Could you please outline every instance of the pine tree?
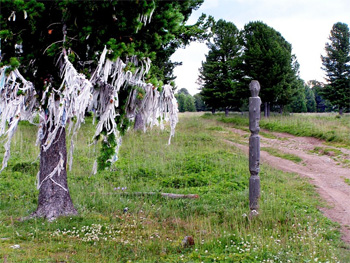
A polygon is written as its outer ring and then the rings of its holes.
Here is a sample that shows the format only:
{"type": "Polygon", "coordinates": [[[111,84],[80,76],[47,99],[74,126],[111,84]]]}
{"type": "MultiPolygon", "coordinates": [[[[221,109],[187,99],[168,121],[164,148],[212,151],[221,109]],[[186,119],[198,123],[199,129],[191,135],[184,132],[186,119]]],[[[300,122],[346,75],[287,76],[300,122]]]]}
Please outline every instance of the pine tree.
{"type": "MultiPolygon", "coordinates": [[[[199,7],[203,0],[151,1],[142,0],[120,1],[36,0],[1,0],[0,32],[1,44],[0,94],[0,135],[6,134],[8,138],[3,164],[3,170],[9,157],[11,139],[20,120],[33,120],[33,116],[39,114],[40,118],[39,131],[37,140],[40,145],[40,170],[38,178],[39,198],[37,211],[33,215],[52,219],[58,216],[76,214],[68,189],[67,174],[66,125],[72,126],[75,134],[84,120],[86,110],[94,109],[99,121],[96,128],[95,140],[103,136],[103,147],[98,165],[103,169],[106,163],[115,162],[118,138],[126,132],[136,112],[142,112],[146,118],[144,123],[152,125],[161,117],[158,113],[170,110],[171,136],[177,123],[175,99],[170,85],[164,85],[163,80],[167,82],[172,79],[172,69],[174,65],[169,58],[176,48],[205,36],[206,21],[203,15],[195,25],[186,25],[187,20],[193,10],[199,7]]],[[[74,150],[72,141],[70,149],[74,150]]]]}
{"type": "Polygon", "coordinates": [[[323,67],[326,73],[328,83],[322,91],[323,96],[329,100],[334,105],[338,107],[340,116],[344,110],[350,109],[350,32],[347,24],[339,22],[333,25],[329,38],[330,42],[326,44],[325,48],[326,52],[326,56],[321,56],[323,67]]]}
{"type": "Polygon", "coordinates": [[[240,56],[241,48],[238,41],[239,31],[233,23],[220,20],[212,27],[213,34],[213,38],[208,42],[209,52],[204,63],[202,61],[202,66],[200,70],[201,96],[207,107],[211,108],[213,110],[221,108],[225,109],[227,114],[229,108],[240,107],[240,98],[237,94],[241,72],[239,67],[241,62],[240,56]]]}
{"type": "Polygon", "coordinates": [[[275,105],[279,105],[280,109],[289,103],[291,99],[297,84],[298,64],[295,57],[291,54],[292,49],[291,45],[283,38],[281,34],[272,28],[261,22],[251,22],[244,26],[242,33],[242,44],[244,47],[244,52],[243,56],[244,62],[243,66],[245,75],[248,82],[253,79],[258,80],[261,86],[260,96],[265,106],[265,116],[268,115],[269,108],[275,105]]]}

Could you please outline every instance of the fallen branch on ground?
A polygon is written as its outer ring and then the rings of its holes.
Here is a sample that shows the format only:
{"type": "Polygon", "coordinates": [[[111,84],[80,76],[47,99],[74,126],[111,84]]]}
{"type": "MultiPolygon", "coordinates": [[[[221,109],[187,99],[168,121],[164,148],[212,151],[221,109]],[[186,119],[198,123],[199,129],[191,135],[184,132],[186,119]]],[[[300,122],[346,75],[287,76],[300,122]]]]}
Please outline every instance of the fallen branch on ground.
{"type": "Polygon", "coordinates": [[[197,194],[184,194],[166,193],[148,192],[144,192],[126,193],[126,192],[122,194],[131,195],[144,195],[142,196],[149,195],[158,195],[158,194],[164,197],[166,197],[174,199],[179,199],[183,198],[194,199],[199,198],[199,195],[197,194]]]}
{"type": "MultiPolygon", "coordinates": [[[[131,196],[133,195],[138,196],[144,196],[155,195],[159,195],[163,197],[165,197],[173,199],[195,199],[199,198],[199,195],[197,194],[183,194],[167,193],[149,192],[116,192],[115,194],[117,194],[131,196]]],[[[114,194],[115,193],[105,193],[106,194],[114,194]]],[[[94,192],[90,194],[95,194],[94,192]]]]}

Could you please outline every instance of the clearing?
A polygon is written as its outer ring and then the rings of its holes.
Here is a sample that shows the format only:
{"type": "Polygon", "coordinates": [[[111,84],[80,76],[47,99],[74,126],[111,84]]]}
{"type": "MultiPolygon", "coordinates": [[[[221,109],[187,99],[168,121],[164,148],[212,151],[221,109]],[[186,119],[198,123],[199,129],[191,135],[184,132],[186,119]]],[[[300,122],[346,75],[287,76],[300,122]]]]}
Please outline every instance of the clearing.
{"type": "MultiPolygon", "coordinates": [[[[341,225],[341,229],[343,236],[342,238],[345,242],[350,243],[350,170],[348,163],[350,158],[350,150],[326,145],[324,141],[310,137],[298,137],[284,133],[271,132],[266,130],[261,130],[261,156],[260,161],[283,171],[296,173],[304,177],[310,178],[310,182],[315,186],[320,195],[327,203],[329,207],[321,209],[326,216],[341,225]],[[270,149],[275,149],[280,153],[301,158],[302,162],[297,162],[286,159],[282,157],[276,157],[276,154],[266,152],[270,149]]],[[[240,129],[230,128],[228,130],[238,136],[234,141],[226,140],[229,143],[248,153],[247,139],[251,134],[240,129]]]]}

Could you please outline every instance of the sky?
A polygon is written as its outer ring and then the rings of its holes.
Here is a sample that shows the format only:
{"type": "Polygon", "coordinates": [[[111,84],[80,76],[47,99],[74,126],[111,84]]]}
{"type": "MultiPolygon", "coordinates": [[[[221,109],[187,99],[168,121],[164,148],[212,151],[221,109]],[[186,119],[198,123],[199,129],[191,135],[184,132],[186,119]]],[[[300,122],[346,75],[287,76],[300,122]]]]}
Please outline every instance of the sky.
{"type": "MultiPolygon", "coordinates": [[[[325,55],[324,49],[329,37],[333,24],[340,22],[350,25],[350,0],[205,0],[200,8],[193,12],[187,24],[194,24],[202,13],[213,16],[216,21],[222,19],[234,23],[239,29],[243,29],[244,25],[252,21],[261,21],[281,33],[284,38],[292,45],[292,53],[295,54],[300,65],[300,76],[304,81],[315,80],[325,82],[325,75],[322,69],[321,55],[325,55]]],[[[183,62],[182,66],[179,66],[174,69],[174,75],[177,77],[175,81],[178,89],[185,88],[193,95],[199,92],[199,86],[196,82],[198,78],[199,71],[202,61],[205,61],[205,56],[208,52],[208,49],[204,43],[193,42],[184,49],[180,49],[175,52],[171,58],[174,61],[183,62]]]]}

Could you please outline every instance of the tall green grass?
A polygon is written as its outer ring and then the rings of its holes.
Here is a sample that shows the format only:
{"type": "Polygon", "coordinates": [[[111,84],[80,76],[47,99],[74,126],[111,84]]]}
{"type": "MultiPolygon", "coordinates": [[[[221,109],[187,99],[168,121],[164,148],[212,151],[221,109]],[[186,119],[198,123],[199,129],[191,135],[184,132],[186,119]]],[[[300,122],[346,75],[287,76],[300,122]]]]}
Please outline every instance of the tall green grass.
{"type": "Polygon", "coordinates": [[[269,147],[261,147],[261,151],[265,151],[274,156],[278,157],[295,162],[296,163],[300,163],[304,160],[298,156],[297,156],[293,154],[284,153],[280,151],[277,149],[269,147]]]}
{"type": "Polygon", "coordinates": [[[167,145],[169,130],[161,131],[155,128],[146,133],[130,132],[124,137],[118,161],[111,170],[101,172],[95,175],[91,174],[92,166],[99,150],[87,145],[93,134],[93,129],[88,125],[83,126],[77,139],[73,170],[69,174],[69,185],[72,198],[79,215],[74,217],[60,218],[50,223],[42,219],[17,220],[35,210],[37,197],[36,182],[37,163],[31,164],[38,152],[32,141],[35,132],[33,127],[21,126],[15,139],[9,167],[0,174],[0,256],[10,262],[240,262],[349,262],[350,256],[342,247],[338,226],[323,216],[318,209],[321,204],[313,187],[304,179],[265,166],[261,166],[261,195],[259,217],[249,219],[248,183],[249,179],[248,160],[241,151],[221,141],[216,134],[221,130],[218,125],[195,116],[184,116],[180,118],[175,137],[171,145],[167,145]],[[199,199],[167,199],[159,195],[136,196],[125,192],[162,192],[199,194],[199,199]],[[184,237],[192,235],[196,244],[192,247],[184,248],[181,243],[184,237]],[[11,248],[15,244],[21,245],[19,249],[11,248]],[[123,212],[127,206],[129,211],[123,212]]]}
{"type": "MultiPolygon", "coordinates": [[[[282,115],[274,115],[268,118],[261,117],[260,127],[272,131],[289,133],[298,136],[305,136],[318,138],[330,142],[338,143],[350,147],[350,115],[345,115],[341,117],[336,114],[318,114],[304,114],[282,115]]],[[[216,119],[224,123],[231,123],[238,127],[248,128],[249,124],[249,119],[247,114],[231,114],[227,117],[224,117],[223,114],[219,114],[213,115],[208,113],[204,115],[204,118],[216,119]]]]}

